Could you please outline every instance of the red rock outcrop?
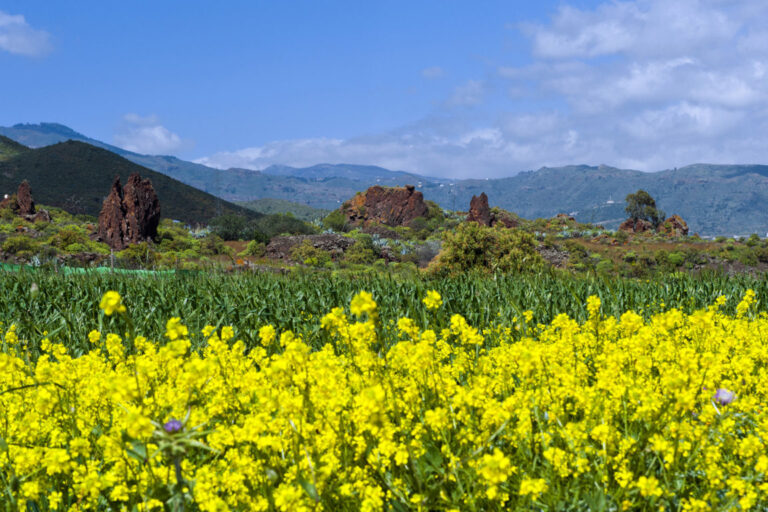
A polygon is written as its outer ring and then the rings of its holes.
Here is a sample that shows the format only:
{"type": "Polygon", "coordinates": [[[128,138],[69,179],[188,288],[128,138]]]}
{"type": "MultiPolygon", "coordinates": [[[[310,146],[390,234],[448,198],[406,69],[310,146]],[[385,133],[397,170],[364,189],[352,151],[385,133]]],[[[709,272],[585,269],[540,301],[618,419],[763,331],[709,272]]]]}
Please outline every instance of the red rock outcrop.
{"type": "Polygon", "coordinates": [[[115,177],[109,194],[105,200],[99,216],[98,238],[109,245],[112,249],[121,250],[131,244],[152,239],[157,236],[157,229],[160,217],[160,207],[159,200],[149,179],[142,180],[138,174],[131,174],[124,189],[121,185],[119,176],[115,177]]]}
{"type": "Polygon", "coordinates": [[[350,223],[357,226],[379,223],[391,226],[405,226],[418,217],[425,217],[428,213],[428,208],[421,192],[415,191],[415,187],[411,185],[403,187],[387,187],[377,186],[371,187],[366,191],[357,195],[345,203],[342,207],[342,212],[350,223]]]}
{"type": "Polygon", "coordinates": [[[23,216],[30,215],[34,215],[36,211],[34,201],[31,194],[31,188],[27,180],[24,180],[19,186],[17,192],[17,198],[16,198],[19,209],[19,215],[23,216]]]}
{"type": "Polygon", "coordinates": [[[478,196],[473,196],[470,202],[469,214],[466,221],[474,222],[486,226],[491,226],[491,212],[488,201],[487,195],[483,192],[478,196]]]}
{"type": "Polygon", "coordinates": [[[123,237],[129,244],[153,238],[157,235],[157,229],[160,219],[160,206],[158,197],[149,179],[143,179],[137,174],[131,174],[123,190],[123,206],[125,213],[123,224],[123,237]]]}
{"type": "Polygon", "coordinates": [[[483,192],[478,196],[473,196],[470,203],[470,210],[466,221],[476,222],[481,225],[488,226],[501,225],[508,228],[516,227],[519,223],[506,212],[495,209],[492,210],[489,206],[487,195],[483,192]]]}
{"type": "Polygon", "coordinates": [[[36,223],[39,222],[51,222],[51,217],[48,211],[44,209],[37,209],[31,194],[31,188],[27,180],[24,180],[19,186],[16,194],[4,198],[0,203],[0,208],[9,208],[17,215],[30,222],[36,223]]]}
{"type": "Polygon", "coordinates": [[[619,230],[629,233],[641,233],[649,231],[653,231],[653,224],[647,220],[641,219],[627,219],[619,226],[619,230]]]}
{"type": "Polygon", "coordinates": [[[687,224],[679,215],[675,214],[664,221],[658,228],[658,232],[671,237],[680,237],[688,235],[689,229],[687,224]]]}

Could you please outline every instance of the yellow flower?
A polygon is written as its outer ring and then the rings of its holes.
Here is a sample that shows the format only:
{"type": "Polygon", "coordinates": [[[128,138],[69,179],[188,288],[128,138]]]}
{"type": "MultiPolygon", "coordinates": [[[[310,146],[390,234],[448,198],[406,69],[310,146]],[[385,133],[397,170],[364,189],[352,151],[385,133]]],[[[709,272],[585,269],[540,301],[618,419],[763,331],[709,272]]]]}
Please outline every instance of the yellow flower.
{"type": "Polygon", "coordinates": [[[123,313],[126,311],[126,307],[122,303],[122,299],[118,292],[114,291],[107,291],[103,296],[100,303],[100,309],[102,309],[107,316],[111,316],[114,312],[123,313]]]}
{"type": "Polygon", "coordinates": [[[595,295],[592,295],[587,298],[587,306],[588,314],[590,318],[596,318],[599,314],[601,306],[601,301],[599,297],[595,295]]]}
{"type": "Polygon", "coordinates": [[[510,474],[514,473],[516,469],[511,463],[510,459],[500,450],[496,449],[492,454],[485,454],[480,461],[480,466],[478,472],[486,481],[489,485],[494,486],[502,483],[506,481],[510,474]]]}
{"type": "Polygon", "coordinates": [[[364,314],[373,315],[376,311],[376,304],[372,297],[371,293],[364,291],[362,291],[353,297],[350,304],[350,309],[351,313],[357,316],[361,316],[364,314]]]}
{"type": "Polygon", "coordinates": [[[90,343],[94,344],[98,342],[101,338],[101,333],[97,330],[93,330],[89,332],[88,337],[90,343]]]}
{"type": "Polygon", "coordinates": [[[532,497],[540,495],[548,490],[548,485],[544,479],[538,478],[540,479],[524,479],[521,481],[519,493],[520,496],[530,496],[532,497]]]}
{"type": "Polygon", "coordinates": [[[221,330],[221,340],[223,341],[227,341],[233,338],[234,336],[234,331],[232,327],[230,326],[224,326],[221,330]]]}
{"type": "Polygon", "coordinates": [[[266,347],[270,345],[276,338],[276,331],[274,327],[270,324],[264,326],[259,329],[259,337],[262,345],[266,347]]]}
{"type": "Polygon", "coordinates": [[[659,486],[658,480],[654,477],[650,477],[640,476],[637,481],[636,486],[640,492],[642,496],[647,497],[657,497],[662,495],[662,490],[659,486]]]}
{"type": "Polygon", "coordinates": [[[188,335],[188,331],[187,327],[182,324],[180,317],[173,317],[169,319],[166,325],[166,332],[165,336],[172,340],[185,337],[188,335]]]}
{"type": "Polygon", "coordinates": [[[438,308],[443,304],[441,296],[438,292],[434,290],[427,291],[426,297],[422,301],[429,310],[438,308]]]}

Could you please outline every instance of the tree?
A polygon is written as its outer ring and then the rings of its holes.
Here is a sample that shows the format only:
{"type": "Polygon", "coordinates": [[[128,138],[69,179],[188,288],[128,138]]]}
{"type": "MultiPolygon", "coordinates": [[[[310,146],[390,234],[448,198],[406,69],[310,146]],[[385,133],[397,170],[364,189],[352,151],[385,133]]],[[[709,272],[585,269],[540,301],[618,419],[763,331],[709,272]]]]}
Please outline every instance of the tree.
{"type": "Polygon", "coordinates": [[[651,222],[656,227],[662,222],[665,215],[663,211],[657,209],[655,200],[645,191],[641,189],[635,193],[627,194],[626,199],[627,205],[625,210],[629,216],[633,221],[644,220],[651,222]]]}

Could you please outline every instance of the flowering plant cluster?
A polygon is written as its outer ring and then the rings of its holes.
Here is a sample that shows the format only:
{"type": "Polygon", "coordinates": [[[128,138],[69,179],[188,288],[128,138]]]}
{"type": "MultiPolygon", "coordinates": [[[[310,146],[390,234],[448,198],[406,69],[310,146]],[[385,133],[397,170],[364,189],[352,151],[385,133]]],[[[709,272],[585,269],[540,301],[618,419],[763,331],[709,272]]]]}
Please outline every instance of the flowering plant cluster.
{"type": "MultiPolygon", "coordinates": [[[[764,406],[768,393],[768,316],[754,314],[755,293],[747,294],[732,317],[719,311],[723,300],[687,316],[675,308],[645,320],[630,310],[618,318],[602,316],[600,298],[589,298],[589,319],[581,324],[562,313],[548,325],[531,325],[530,315],[487,328],[472,326],[460,315],[432,315],[433,326],[411,318],[381,319],[373,295],[361,291],[347,309],[335,308],[319,321],[326,344],[314,351],[301,336],[266,325],[259,330],[260,346],[246,347],[232,326],[192,333],[179,317],[168,319],[165,333],[125,336],[93,330],[91,352],[74,358],[63,339],[41,339],[42,354],[33,358],[13,325],[4,330],[0,354],[0,482],[5,510],[207,510],[512,510],[516,509],[709,510],[749,509],[768,505],[768,414],[764,406]],[[381,326],[391,319],[400,341],[389,347],[379,342],[381,326]]],[[[109,291],[100,307],[116,322],[131,313],[118,294],[109,291]]],[[[424,300],[427,309],[440,309],[443,297],[432,291],[424,300]]]]}

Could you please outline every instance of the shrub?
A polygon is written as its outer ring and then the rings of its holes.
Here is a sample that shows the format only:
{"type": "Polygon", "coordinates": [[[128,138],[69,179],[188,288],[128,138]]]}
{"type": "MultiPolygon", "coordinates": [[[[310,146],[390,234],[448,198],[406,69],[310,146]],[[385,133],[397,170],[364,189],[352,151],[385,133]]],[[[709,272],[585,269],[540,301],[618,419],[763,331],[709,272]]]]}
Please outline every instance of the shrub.
{"type": "Polygon", "coordinates": [[[256,240],[251,240],[247,245],[245,250],[240,254],[244,256],[261,257],[265,254],[266,247],[264,243],[256,240]]]}
{"type": "Polygon", "coordinates": [[[326,267],[330,266],[332,260],[329,252],[314,247],[310,241],[305,239],[302,243],[293,248],[291,252],[291,258],[296,261],[312,267],[326,267]]]}
{"type": "Polygon", "coordinates": [[[476,269],[486,272],[521,272],[543,268],[543,260],[536,250],[536,242],[531,234],[519,230],[499,227],[488,228],[473,222],[464,222],[453,232],[446,232],[444,236],[443,248],[438,258],[437,269],[455,273],[476,269]]]}
{"type": "Polygon", "coordinates": [[[11,254],[21,255],[22,252],[34,253],[40,245],[37,242],[28,236],[15,236],[9,238],[3,243],[2,248],[3,251],[11,254]]]}
{"type": "Polygon", "coordinates": [[[325,217],[322,222],[323,226],[327,229],[331,229],[335,231],[340,232],[348,231],[349,227],[347,219],[345,215],[339,210],[335,210],[325,217]]]}
{"type": "Polygon", "coordinates": [[[230,241],[242,239],[247,225],[247,219],[241,215],[231,214],[227,214],[215,218],[211,220],[210,225],[212,232],[224,240],[230,241]]]}
{"type": "Polygon", "coordinates": [[[368,244],[362,240],[358,240],[344,253],[344,260],[349,263],[356,264],[368,264],[373,263],[376,259],[376,254],[373,248],[372,244],[368,244]]]}

